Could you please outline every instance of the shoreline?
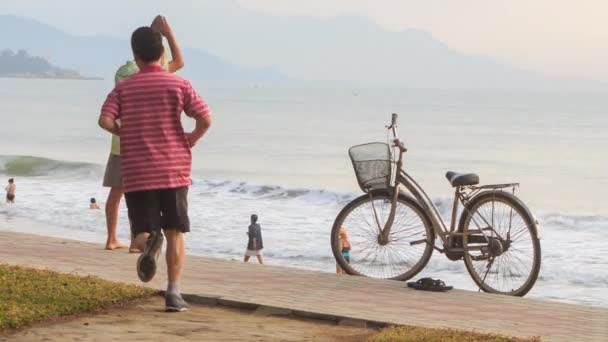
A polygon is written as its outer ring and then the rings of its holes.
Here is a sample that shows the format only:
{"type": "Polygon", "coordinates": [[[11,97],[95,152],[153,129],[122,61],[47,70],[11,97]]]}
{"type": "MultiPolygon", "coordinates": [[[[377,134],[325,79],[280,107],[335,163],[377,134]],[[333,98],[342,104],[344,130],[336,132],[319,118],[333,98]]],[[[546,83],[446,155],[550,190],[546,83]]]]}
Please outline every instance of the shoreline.
{"type": "MultiPolygon", "coordinates": [[[[67,228],[59,225],[42,222],[12,214],[10,209],[6,212],[0,212],[0,233],[4,232],[28,234],[59,239],[67,239],[87,243],[101,243],[105,241],[105,232],[97,228],[93,229],[78,229],[73,227],[67,228]]],[[[542,280],[543,272],[541,278],[533,291],[526,298],[537,300],[544,300],[549,302],[589,306],[599,308],[608,308],[608,304],[602,294],[606,289],[599,284],[589,285],[581,284],[555,283],[550,279],[542,280]]],[[[442,279],[457,289],[472,291],[477,290],[464,267],[458,262],[448,262],[443,255],[436,253],[427,267],[413,280],[427,276],[442,279]]],[[[273,252],[270,248],[266,262],[274,267],[285,267],[290,269],[334,275],[333,261],[330,266],[325,260],[301,262],[290,257],[279,254],[272,256],[273,252]]],[[[241,262],[242,258],[240,250],[235,254],[208,249],[201,249],[198,243],[205,240],[206,232],[200,231],[187,240],[187,253],[189,257],[213,258],[219,260],[233,262],[241,262]]],[[[122,226],[119,230],[119,238],[124,242],[128,243],[127,231],[122,226]]],[[[101,219],[102,213],[97,211],[91,212],[83,208],[101,219]]]]}
{"type": "MultiPolygon", "coordinates": [[[[359,325],[371,326],[397,324],[433,328],[448,328],[521,337],[540,336],[545,340],[603,340],[608,334],[608,309],[527,298],[520,298],[457,290],[444,293],[418,291],[405,287],[402,282],[336,275],[275,266],[260,265],[200,257],[188,256],[182,288],[190,301],[251,308],[266,308],[273,311],[359,325]],[[501,312],[500,319],[486,319],[496,315],[497,309],[501,312]]],[[[102,278],[127,283],[139,283],[134,270],[136,256],[123,251],[105,251],[103,245],[25,234],[0,232],[0,260],[9,264],[19,264],[84,275],[95,275],[102,278]],[[19,244],[19,250],[10,247],[19,244]]],[[[147,285],[160,290],[165,287],[165,267],[161,260],[157,276],[147,285]]]]}

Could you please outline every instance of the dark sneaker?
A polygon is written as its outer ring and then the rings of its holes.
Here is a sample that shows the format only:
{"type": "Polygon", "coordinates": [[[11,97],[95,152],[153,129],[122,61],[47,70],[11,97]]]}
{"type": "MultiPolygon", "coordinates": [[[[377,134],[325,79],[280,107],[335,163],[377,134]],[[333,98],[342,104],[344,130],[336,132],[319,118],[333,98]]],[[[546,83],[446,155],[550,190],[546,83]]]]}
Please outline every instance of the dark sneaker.
{"type": "Polygon", "coordinates": [[[156,270],[156,261],[160,254],[162,248],[163,240],[163,234],[159,231],[152,233],[148,238],[145,249],[138,259],[137,264],[137,272],[138,276],[142,282],[148,282],[154,277],[156,270]]]}
{"type": "Polygon", "coordinates": [[[165,297],[166,307],[166,312],[181,312],[188,311],[188,305],[179,294],[171,294],[167,293],[165,297]]]}

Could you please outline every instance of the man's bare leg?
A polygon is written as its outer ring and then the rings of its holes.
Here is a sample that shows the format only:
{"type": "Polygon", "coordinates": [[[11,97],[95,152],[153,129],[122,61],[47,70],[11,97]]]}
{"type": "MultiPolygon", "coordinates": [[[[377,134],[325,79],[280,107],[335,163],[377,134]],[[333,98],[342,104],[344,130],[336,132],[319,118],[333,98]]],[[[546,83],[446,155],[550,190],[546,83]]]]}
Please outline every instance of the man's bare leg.
{"type": "MultiPolygon", "coordinates": [[[[176,230],[165,230],[165,235],[167,242],[166,258],[168,275],[169,287],[173,284],[176,286],[175,291],[179,295],[179,286],[181,279],[182,272],[185,260],[185,253],[184,234],[176,230]]],[[[168,292],[173,289],[169,288],[168,292]]]]}
{"type": "Polygon", "coordinates": [[[250,256],[246,255],[244,257],[244,262],[248,262],[250,258],[250,256]]]}
{"type": "Polygon", "coordinates": [[[165,299],[165,310],[171,312],[180,312],[188,310],[188,305],[181,296],[180,284],[185,258],[184,233],[174,230],[167,230],[165,232],[165,236],[167,240],[166,258],[168,277],[168,284],[165,299]]]}
{"type": "Polygon", "coordinates": [[[130,236],[130,240],[129,253],[143,253],[144,249],[141,249],[140,246],[136,240],[136,236],[134,233],[131,221],[129,219],[130,232],[131,232],[130,236]]]}
{"type": "Polygon", "coordinates": [[[263,257],[262,255],[258,255],[257,258],[259,262],[259,264],[263,264],[263,257]]]}
{"type": "Polygon", "coordinates": [[[118,215],[120,204],[121,198],[123,193],[121,188],[111,188],[106,202],[105,209],[107,228],[107,240],[105,248],[109,250],[120,248],[126,248],[127,246],[118,241],[116,230],[117,232],[118,215]]]}

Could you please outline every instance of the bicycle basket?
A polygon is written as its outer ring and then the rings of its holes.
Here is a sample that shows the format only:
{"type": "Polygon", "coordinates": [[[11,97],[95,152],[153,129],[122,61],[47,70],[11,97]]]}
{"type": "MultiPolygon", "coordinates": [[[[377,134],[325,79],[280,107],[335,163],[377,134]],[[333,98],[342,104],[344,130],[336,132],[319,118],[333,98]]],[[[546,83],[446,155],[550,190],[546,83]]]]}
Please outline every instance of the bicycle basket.
{"type": "Polygon", "coordinates": [[[351,159],[359,185],[364,192],[367,192],[378,189],[384,189],[389,188],[391,176],[391,155],[389,145],[384,143],[369,143],[366,144],[354,146],[349,149],[349,155],[351,159]]]}

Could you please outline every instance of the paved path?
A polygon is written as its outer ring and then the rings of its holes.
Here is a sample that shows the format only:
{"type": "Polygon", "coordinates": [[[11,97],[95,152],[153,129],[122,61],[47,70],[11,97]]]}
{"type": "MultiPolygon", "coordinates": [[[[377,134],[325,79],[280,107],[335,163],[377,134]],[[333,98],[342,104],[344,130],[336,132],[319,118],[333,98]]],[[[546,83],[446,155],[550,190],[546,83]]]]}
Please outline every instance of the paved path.
{"type": "MultiPolygon", "coordinates": [[[[445,293],[422,292],[406,288],[402,282],[386,281],[285,268],[198,257],[188,257],[182,287],[184,293],[196,295],[189,300],[255,308],[276,313],[287,313],[335,320],[347,324],[399,324],[432,327],[443,327],[520,336],[541,336],[544,341],[608,341],[608,309],[456,290],[445,293]]],[[[4,232],[0,232],[0,263],[23,264],[66,272],[89,274],[116,281],[139,283],[134,270],[137,256],[123,251],[104,251],[101,245],[68,240],[4,232]]],[[[165,268],[161,267],[157,276],[149,285],[162,290],[165,285],[165,268]]]]}

